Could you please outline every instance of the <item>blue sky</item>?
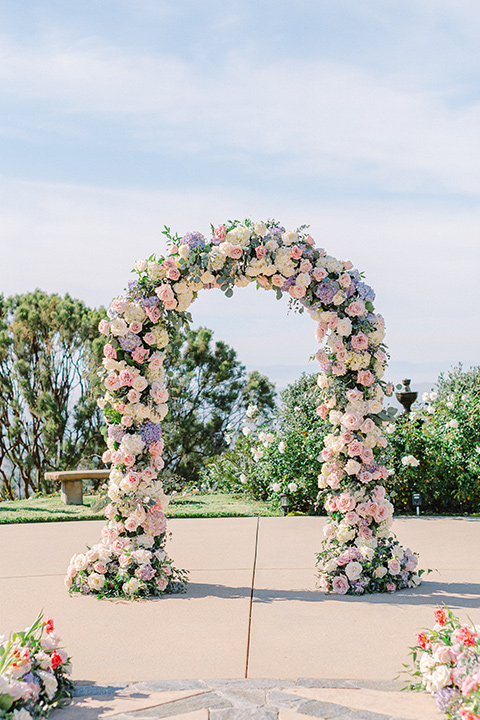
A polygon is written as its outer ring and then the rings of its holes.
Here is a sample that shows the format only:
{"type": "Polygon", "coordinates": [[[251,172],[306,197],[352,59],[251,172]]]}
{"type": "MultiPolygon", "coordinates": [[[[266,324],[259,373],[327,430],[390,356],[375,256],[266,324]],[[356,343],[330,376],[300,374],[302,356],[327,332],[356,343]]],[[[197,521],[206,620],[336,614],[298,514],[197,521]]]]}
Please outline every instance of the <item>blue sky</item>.
{"type": "MultiPolygon", "coordinates": [[[[480,7],[477,0],[320,0],[173,1],[167,0],[51,0],[47,2],[6,0],[0,6],[0,237],[3,270],[0,290],[7,294],[35,289],[71,294],[92,305],[105,304],[124,287],[135,259],[165,249],[161,233],[164,223],[181,234],[233,218],[278,219],[290,229],[307,222],[318,244],[337,257],[352,260],[377,292],[376,309],[385,316],[392,360],[390,374],[395,383],[408,373],[420,390],[434,382],[438,372],[458,362],[478,364],[480,341],[477,293],[480,252],[480,66],[480,7]]],[[[219,294],[204,292],[193,307],[194,322],[212,327],[218,337],[232,344],[247,367],[257,367],[282,384],[294,379],[315,347],[311,320],[286,315],[286,306],[265,292],[247,288],[228,301],[219,294]]]]}

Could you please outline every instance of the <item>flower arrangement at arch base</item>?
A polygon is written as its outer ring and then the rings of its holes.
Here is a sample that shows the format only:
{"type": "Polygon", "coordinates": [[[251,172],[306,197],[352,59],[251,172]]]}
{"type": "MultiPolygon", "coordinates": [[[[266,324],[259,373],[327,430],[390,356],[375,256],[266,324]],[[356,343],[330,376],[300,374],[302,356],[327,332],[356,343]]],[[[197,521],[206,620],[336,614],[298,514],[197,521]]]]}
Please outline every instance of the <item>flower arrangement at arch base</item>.
{"type": "Polygon", "coordinates": [[[314,354],[321,367],[318,377],[319,403],[315,412],[332,426],[318,461],[319,498],[329,515],[322,552],[318,555],[321,589],[342,594],[396,590],[420,583],[415,553],[401,549],[390,531],[393,510],[381,482],[389,476],[382,456],[387,443],[382,427],[387,415],[382,411],[383,400],[394,388],[382,380],[387,362],[384,319],[374,311],[375,294],[350,261],[339,261],[316,246],[305,225],[289,232],[276,221],[258,222],[229,221],[214,228],[210,239],[195,231],[178,238],[165,231],[170,243],[169,256],[137,261],[135,268],[137,278],[129,284],[127,295],[114,300],[98,330],[107,337],[101,374],[106,393],[99,403],[107,421],[108,435],[103,461],[111,465],[106,516],[109,521],[98,544],[73,558],[65,580],[69,590],[100,595],[133,597],[162,594],[180,588],[186,576],[174,568],[164,549],[166,533],[165,512],[167,501],[159,475],[164,468],[161,424],[168,411],[168,394],[163,366],[171,332],[190,320],[187,310],[202,289],[218,289],[231,298],[234,288],[256,283],[256,287],[274,291],[278,299],[285,295],[300,313],[306,310],[316,325],[314,335],[321,348],[314,354]]]}
{"type": "Polygon", "coordinates": [[[67,654],[59,645],[60,639],[54,631],[52,619],[44,620],[41,613],[31,627],[22,632],[12,633],[8,639],[0,637],[0,719],[5,720],[37,720],[48,715],[52,709],[60,707],[72,696],[73,685],[67,677],[71,669],[70,660],[67,654]]]}
{"type": "Polygon", "coordinates": [[[416,644],[411,650],[413,668],[404,667],[413,678],[407,689],[416,691],[425,690],[434,696],[437,706],[450,720],[480,720],[480,626],[461,624],[459,619],[444,605],[435,611],[435,624],[432,630],[427,630],[416,635],[416,644]]]}

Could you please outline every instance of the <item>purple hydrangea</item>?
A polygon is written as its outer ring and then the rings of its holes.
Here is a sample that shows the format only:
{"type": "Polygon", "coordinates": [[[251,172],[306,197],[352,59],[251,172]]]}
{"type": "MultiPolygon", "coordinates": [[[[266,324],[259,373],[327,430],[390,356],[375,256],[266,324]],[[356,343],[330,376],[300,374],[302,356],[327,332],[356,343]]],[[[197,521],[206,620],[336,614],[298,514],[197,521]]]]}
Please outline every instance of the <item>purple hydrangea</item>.
{"type": "Polygon", "coordinates": [[[107,431],[108,437],[112,439],[116,442],[121,442],[121,441],[125,435],[125,430],[121,425],[115,424],[110,424],[107,431]]]}
{"type": "Polygon", "coordinates": [[[459,693],[455,688],[451,687],[445,687],[438,690],[435,695],[435,701],[438,708],[441,712],[446,714],[454,709],[455,701],[457,700],[459,693]]]}
{"type": "Polygon", "coordinates": [[[118,336],[118,341],[121,347],[125,351],[132,351],[138,346],[142,344],[142,342],[139,336],[131,332],[129,332],[123,336],[118,336]]]}
{"type": "Polygon", "coordinates": [[[149,565],[140,565],[135,572],[135,574],[139,580],[144,581],[148,581],[153,578],[155,574],[155,570],[149,565]]]}
{"type": "Polygon", "coordinates": [[[330,304],[338,289],[332,281],[327,279],[320,282],[315,290],[315,294],[320,300],[324,305],[330,304]]]}
{"type": "Polygon", "coordinates": [[[158,306],[160,302],[159,298],[156,296],[151,296],[144,298],[141,300],[141,304],[143,308],[152,307],[158,306]]]}
{"type": "Polygon", "coordinates": [[[181,243],[183,244],[187,244],[192,250],[197,247],[203,248],[206,243],[206,239],[201,233],[197,232],[190,232],[183,236],[181,243]]]}
{"type": "Polygon", "coordinates": [[[374,302],[375,298],[375,292],[370,286],[363,282],[359,282],[357,286],[357,293],[360,298],[366,302],[374,302]]]}
{"type": "Polygon", "coordinates": [[[140,434],[143,441],[147,446],[151,444],[160,440],[162,435],[161,426],[149,420],[145,420],[142,426],[140,434]]]}

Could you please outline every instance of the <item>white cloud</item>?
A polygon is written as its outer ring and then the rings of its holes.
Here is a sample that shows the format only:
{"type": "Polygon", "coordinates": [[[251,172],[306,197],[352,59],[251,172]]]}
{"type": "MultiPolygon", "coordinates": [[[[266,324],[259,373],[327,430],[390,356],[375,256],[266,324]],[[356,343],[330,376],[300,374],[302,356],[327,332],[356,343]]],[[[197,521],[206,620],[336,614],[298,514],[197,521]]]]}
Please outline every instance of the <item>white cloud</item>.
{"type": "MultiPolygon", "coordinates": [[[[49,124],[58,133],[80,132],[73,119],[95,119],[98,127],[121,126],[121,143],[127,138],[132,147],[153,153],[174,152],[180,157],[214,155],[272,177],[325,178],[339,182],[370,183],[390,192],[452,193],[480,193],[479,102],[452,106],[456,88],[431,88],[419,86],[418,77],[408,73],[387,73],[321,60],[271,61],[238,50],[221,57],[215,72],[175,55],[148,54],[136,49],[83,41],[73,45],[49,44],[29,49],[4,42],[0,74],[2,91],[14,103],[39,103],[37,132],[45,133],[49,124]]],[[[35,134],[35,116],[23,111],[12,133],[21,136],[35,134]]],[[[80,133],[96,132],[87,124],[80,133]]],[[[4,126],[3,133],[8,135],[13,130],[4,126]]]]}

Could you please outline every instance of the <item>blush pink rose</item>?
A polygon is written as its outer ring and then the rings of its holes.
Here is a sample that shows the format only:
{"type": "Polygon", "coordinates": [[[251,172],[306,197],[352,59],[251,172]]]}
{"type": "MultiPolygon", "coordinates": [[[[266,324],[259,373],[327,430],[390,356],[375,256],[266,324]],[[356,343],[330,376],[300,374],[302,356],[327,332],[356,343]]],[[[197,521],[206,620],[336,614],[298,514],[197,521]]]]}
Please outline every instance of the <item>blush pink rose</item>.
{"type": "Polygon", "coordinates": [[[226,229],[225,225],[221,225],[214,229],[214,235],[217,240],[222,240],[225,238],[226,234],[226,229]]]}
{"type": "Polygon", "coordinates": [[[255,251],[257,259],[261,259],[267,256],[267,248],[263,245],[259,245],[259,246],[255,248],[255,251]]]}
{"type": "Polygon", "coordinates": [[[110,330],[110,322],[106,319],[102,319],[99,323],[98,328],[99,332],[104,335],[108,335],[110,330]]]}
{"type": "Polygon", "coordinates": [[[115,348],[109,343],[105,343],[103,350],[104,357],[111,359],[115,359],[117,357],[117,353],[115,348]]]}
{"type": "MultiPolygon", "coordinates": [[[[145,308],[145,311],[152,323],[156,324],[159,320],[161,316],[161,312],[157,306],[153,306],[145,308]]],[[[164,286],[169,288],[171,286],[164,286]]]]}
{"type": "Polygon", "coordinates": [[[333,497],[334,498],[330,497],[329,499],[328,497],[324,504],[325,509],[330,513],[334,512],[338,509],[337,506],[337,498],[333,497]]]}
{"type": "Polygon", "coordinates": [[[341,513],[346,513],[354,509],[356,503],[354,498],[347,493],[341,493],[337,498],[337,508],[341,513]]]}
{"type": "Polygon", "coordinates": [[[370,433],[374,430],[375,426],[375,424],[372,419],[368,418],[363,422],[363,423],[360,428],[360,431],[365,434],[370,433]]]}
{"type": "Polygon", "coordinates": [[[312,269],[312,263],[307,259],[303,259],[300,264],[300,272],[303,273],[309,273],[312,269]]]}
{"type": "Polygon", "coordinates": [[[329,360],[328,356],[324,350],[319,350],[316,354],[316,358],[320,364],[324,365],[328,364],[329,360]]]}
{"type": "Polygon", "coordinates": [[[156,383],[154,383],[151,388],[150,393],[155,402],[160,403],[166,403],[169,398],[169,394],[167,388],[163,386],[161,386],[156,383]]]}
{"type": "Polygon", "coordinates": [[[164,577],[163,577],[156,579],[156,584],[159,591],[162,592],[165,590],[168,584],[168,580],[164,577]]]}
{"type": "Polygon", "coordinates": [[[376,502],[380,502],[384,500],[385,498],[386,492],[384,487],[379,485],[374,488],[372,495],[373,497],[376,502]]]}
{"type": "Polygon", "coordinates": [[[364,350],[368,349],[368,338],[364,333],[360,331],[357,335],[353,335],[351,338],[351,345],[352,349],[357,350],[364,350]]]}
{"type": "Polygon", "coordinates": [[[352,317],[364,315],[366,312],[365,303],[361,300],[357,300],[359,301],[354,301],[346,308],[345,312],[352,317]]]}
{"type": "Polygon", "coordinates": [[[102,462],[106,464],[111,462],[111,452],[110,450],[106,450],[102,455],[102,462]]]}
{"type": "Polygon", "coordinates": [[[365,484],[369,483],[372,479],[372,474],[366,470],[365,471],[364,469],[359,472],[357,476],[360,482],[361,482],[365,484]]]}
{"type": "Polygon", "coordinates": [[[124,525],[125,523],[125,529],[130,532],[135,532],[137,529],[140,523],[138,518],[134,515],[131,515],[126,518],[124,525]]]}
{"type": "Polygon", "coordinates": [[[229,257],[236,260],[240,259],[243,253],[243,250],[241,246],[237,245],[232,247],[228,253],[229,257]]]}
{"type": "Polygon", "coordinates": [[[350,286],[352,279],[351,277],[347,272],[339,277],[339,283],[341,287],[346,289],[350,286]]]}
{"type": "Polygon", "coordinates": [[[346,430],[347,431],[342,432],[341,436],[342,440],[343,438],[344,444],[350,444],[355,438],[355,437],[350,431],[346,430]]]}
{"type": "Polygon", "coordinates": [[[371,529],[366,525],[361,525],[358,530],[358,535],[362,538],[368,540],[372,539],[373,535],[373,533],[371,529]]]}
{"type": "Polygon", "coordinates": [[[345,349],[340,349],[342,350],[338,350],[336,353],[337,360],[341,362],[345,362],[348,356],[347,350],[345,349]]]}
{"type": "Polygon", "coordinates": [[[294,285],[296,286],[291,286],[289,289],[289,294],[294,298],[300,298],[304,297],[306,293],[306,288],[304,287],[298,286],[294,285]]]}
{"type": "Polygon", "coordinates": [[[313,269],[312,274],[312,275],[317,282],[319,282],[325,278],[326,278],[328,274],[325,268],[319,268],[317,267],[313,269]]]}
{"type": "Polygon", "coordinates": [[[338,352],[345,349],[345,347],[342,341],[343,340],[338,340],[334,343],[333,348],[336,352],[338,352]]]}
{"type": "Polygon", "coordinates": [[[173,300],[169,300],[163,301],[164,306],[166,310],[173,310],[177,307],[178,303],[179,302],[175,299],[171,299],[173,300]]]}
{"type": "Polygon", "coordinates": [[[351,410],[343,414],[341,418],[341,424],[346,428],[351,431],[358,430],[364,420],[363,416],[355,411],[351,410]]]}
{"type": "Polygon", "coordinates": [[[375,377],[370,370],[359,370],[357,374],[357,382],[362,385],[366,387],[370,387],[375,381],[375,377]]]}
{"type": "Polygon", "coordinates": [[[156,343],[156,337],[154,333],[153,332],[149,332],[144,335],[143,339],[146,344],[151,345],[155,345],[156,343]]]}
{"type": "Polygon", "coordinates": [[[399,560],[395,558],[391,558],[387,563],[390,574],[395,575],[399,573],[401,568],[399,560]]]}
{"type": "Polygon", "coordinates": [[[346,393],[346,397],[349,402],[354,403],[359,401],[363,399],[363,392],[362,392],[357,388],[349,390],[346,393]]]}
{"type": "Polygon", "coordinates": [[[163,452],[164,448],[164,444],[162,440],[158,440],[160,441],[156,441],[149,446],[149,453],[153,456],[160,456],[163,452]]]}
{"type": "Polygon", "coordinates": [[[124,455],[123,459],[123,463],[124,463],[126,467],[132,467],[135,463],[135,456],[131,454],[128,453],[124,455]]]}
{"type": "Polygon", "coordinates": [[[321,452],[321,457],[323,462],[326,462],[331,459],[333,455],[333,451],[331,448],[327,447],[328,448],[323,448],[321,452]]]}
{"type": "Polygon", "coordinates": [[[126,415],[121,418],[121,422],[122,426],[126,427],[130,427],[133,423],[133,421],[131,417],[126,415]]]}
{"type": "Polygon", "coordinates": [[[290,250],[290,254],[292,258],[293,259],[297,259],[297,260],[301,258],[303,253],[303,250],[296,245],[293,245],[290,250]]]}
{"type": "Polygon", "coordinates": [[[133,388],[132,388],[128,391],[127,396],[129,402],[134,404],[139,402],[141,398],[141,393],[137,390],[133,388]]]}
{"type": "Polygon", "coordinates": [[[380,523],[381,522],[382,522],[388,518],[390,513],[389,512],[388,507],[382,504],[378,504],[376,511],[373,516],[376,522],[380,523]]]}
{"type": "Polygon", "coordinates": [[[285,277],[279,274],[276,274],[272,276],[271,280],[273,285],[280,288],[284,285],[286,281],[285,277]]]}
{"type": "Polygon", "coordinates": [[[347,370],[346,364],[343,362],[336,362],[332,367],[332,371],[334,375],[338,376],[342,376],[346,374],[347,370]]]}
{"type": "MultiPolygon", "coordinates": [[[[160,300],[164,302],[173,300],[175,297],[172,288],[169,284],[164,283],[156,288],[155,291],[160,300]]],[[[147,307],[146,312],[147,312],[148,308],[147,307]]]]}
{"type": "Polygon", "coordinates": [[[95,572],[99,574],[105,574],[107,570],[107,566],[104,562],[100,561],[99,561],[95,563],[93,567],[95,572]]]}
{"type": "Polygon", "coordinates": [[[326,420],[328,412],[328,409],[325,404],[322,403],[322,404],[317,407],[316,409],[316,413],[321,419],[326,420]]]}
{"type": "Polygon", "coordinates": [[[362,443],[355,439],[348,446],[348,454],[350,457],[354,457],[360,455],[364,447],[362,443]]]}
{"type": "Polygon", "coordinates": [[[161,456],[155,455],[157,456],[152,456],[152,458],[151,462],[154,468],[158,470],[164,469],[165,463],[161,456]]]}
{"type": "Polygon", "coordinates": [[[104,380],[104,384],[107,390],[112,391],[113,391],[117,390],[120,386],[120,384],[118,376],[116,373],[110,373],[104,380]]]}
{"type": "Polygon", "coordinates": [[[333,591],[337,594],[341,595],[346,594],[350,586],[348,580],[346,576],[342,574],[343,575],[338,575],[333,579],[332,586],[333,591]]]}
{"type": "Polygon", "coordinates": [[[180,271],[175,267],[176,268],[172,268],[167,271],[167,278],[171,280],[176,281],[179,279],[180,275],[180,271]]]}
{"type": "Polygon", "coordinates": [[[260,275],[259,274],[256,278],[257,283],[262,287],[264,288],[268,288],[269,286],[269,281],[267,277],[260,275]]]}
{"type": "Polygon", "coordinates": [[[364,464],[368,464],[372,462],[374,457],[372,449],[364,446],[361,451],[360,454],[361,459],[364,464]]]}
{"type": "Polygon", "coordinates": [[[136,334],[140,333],[142,331],[143,327],[142,323],[135,320],[131,322],[129,327],[131,331],[132,332],[136,334]]]}
{"type": "Polygon", "coordinates": [[[336,473],[330,473],[327,477],[326,483],[333,489],[337,489],[339,487],[340,483],[340,478],[338,474],[336,473]]]}
{"type": "Polygon", "coordinates": [[[119,377],[119,382],[121,387],[130,386],[131,386],[135,377],[134,373],[130,370],[129,369],[125,369],[120,372],[119,377]]]}
{"type": "Polygon", "coordinates": [[[353,525],[358,524],[359,520],[359,516],[354,510],[347,512],[344,518],[345,522],[349,524],[349,525],[353,525]]]}
{"type": "Polygon", "coordinates": [[[348,261],[344,261],[343,266],[344,264],[344,269],[348,271],[349,270],[353,269],[353,265],[351,261],[347,260],[348,261]]]}
{"type": "Polygon", "coordinates": [[[150,350],[141,346],[137,346],[132,353],[132,359],[136,362],[140,364],[142,364],[148,356],[150,352],[150,350]]]}
{"type": "Polygon", "coordinates": [[[318,324],[315,330],[315,338],[318,342],[322,341],[325,335],[326,329],[320,324],[318,324]]]}
{"type": "Polygon", "coordinates": [[[118,560],[120,567],[125,568],[130,564],[132,560],[130,556],[124,553],[121,553],[118,558],[118,560]]]}

